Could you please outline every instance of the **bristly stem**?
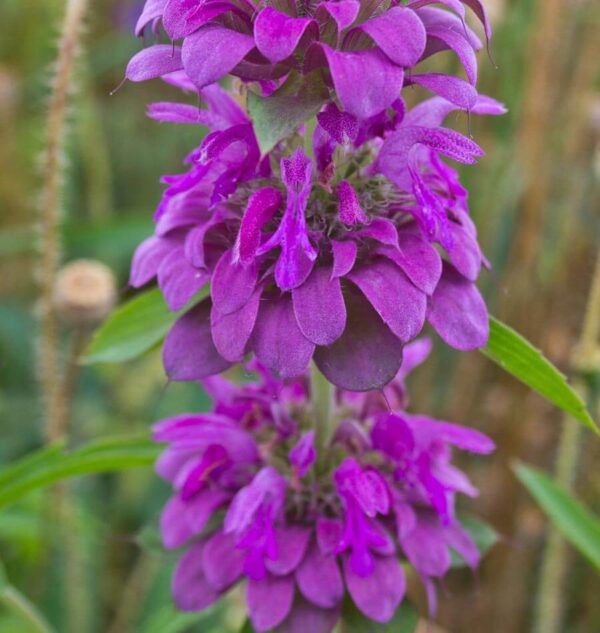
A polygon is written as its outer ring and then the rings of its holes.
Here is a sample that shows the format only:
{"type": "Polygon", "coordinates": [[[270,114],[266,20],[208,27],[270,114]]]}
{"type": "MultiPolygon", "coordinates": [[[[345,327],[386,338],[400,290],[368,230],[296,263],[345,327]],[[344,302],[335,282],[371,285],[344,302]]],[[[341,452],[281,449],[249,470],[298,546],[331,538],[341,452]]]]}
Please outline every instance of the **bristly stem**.
{"type": "MultiPolygon", "coordinates": [[[[554,526],[549,526],[548,534],[540,572],[540,587],[537,601],[534,633],[559,633],[564,630],[563,624],[565,605],[565,583],[567,576],[569,552],[565,540],[554,526]]],[[[580,339],[574,353],[573,366],[578,375],[575,386],[586,396],[588,391],[583,376],[590,367],[590,363],[597,355],[600,336],[600,253],[598,253],[580,339]]],[[[568,417],[565,417],[558,447],[555,480],[564,490],[571,490],[574,486],[581,446],[583,426],[568,417]]]]}
{"type": "Polygon", "coordinates": [[[40,317],[38,351],[38,372],[44,407],[46,426],[46,435],[49,441],[59,439],[63,433],[64,406],[62,400],[61,373],[58,339],[58,322],[53,306],[53,295],[56,276],[60,265],[61,251],[60,230],[62,175],[62,164],[68,96],[72,85],[73,68],[79,44],[81,28],[88,0],[68,0],[59,45],[55,73],[52,86],[47,123],[47,135],[44,152],[44,173],[39,216],[39,245],[40,249],[39,272],[40,296],[40,317]]]}
{"type": "Polygon", "coordinates": [[[311,366],[311,397],[316,435],[316,445],[318,454],[320,458],[325,456],[335,430],[333,416],[334,399],[335,395],[334,387],[318,369],[314,363],[311,366]]]}

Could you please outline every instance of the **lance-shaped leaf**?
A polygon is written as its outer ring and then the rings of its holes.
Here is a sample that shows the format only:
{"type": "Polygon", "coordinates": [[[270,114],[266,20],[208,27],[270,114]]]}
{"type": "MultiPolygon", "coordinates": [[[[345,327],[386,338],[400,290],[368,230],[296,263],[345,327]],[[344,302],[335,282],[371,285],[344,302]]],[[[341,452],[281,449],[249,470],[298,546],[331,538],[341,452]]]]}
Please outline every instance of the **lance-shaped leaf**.
{"type": "Polygon", "coordinates": [[[120,363],[138,357],[160,342],[174,323],[188,308],[208,295],[209,289],[206,285],[191,301],[189,305],[178,312],[170,312],[159,289],[152,289],[137,296],[127,303],[117,308],[96,332],[86,353],[82,359],[83,364],[92,364],[102,362],[120,363]]]}
{"type": "Polygon", "coordinates": [[[328,93],[320,79],[320,70],[304,76],[292,73],[281,87],[269,97],[261,97],[251,92],[248,96],[248,107],[262,155],[270,151],[279,141],[293,133],[299,126],[318,113],[321,107],[328,97],[328,93]]]}
{"type": "Polygon", "coordinates": [[[523,337],[514,330],[491,316],[490,321],[490,332],[487,346],[481,349],[482,353],[495,362],[508,372],[558,407],[571,415],[581,423],[598,433],[598,429],[581,398],[568,383],[565,376],[536,348],[523,337]]]}
{"type": "Polygon", "coordinates": [[[545,474],[535,469],[522,464],[516,464],[514,468],[516,475],[555,525],[569,542],[600,571],[600,519],[594,516],[591,512],[559,486],[545,474]]]}
{"type": "Polygon", "coordinates": [[[84,475],[118,471],[136,467],[147,466],[153,464],[161,450],[160,446],[143,437],[124,438],[120,437],[98,440],[76,450],[65,452],[56,447],[44,448],[4,468],[0,473],[0,508],[13,503],[32,490],[43,488],[65,479],[84,475]]]}

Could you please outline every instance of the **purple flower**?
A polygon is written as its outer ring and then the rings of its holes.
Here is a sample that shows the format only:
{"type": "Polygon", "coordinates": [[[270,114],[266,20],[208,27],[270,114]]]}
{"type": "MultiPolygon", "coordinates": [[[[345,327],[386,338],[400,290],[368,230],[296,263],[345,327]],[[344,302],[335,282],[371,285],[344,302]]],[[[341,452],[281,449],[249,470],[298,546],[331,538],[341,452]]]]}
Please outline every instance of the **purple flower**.
{"type": "MultiPolygon", "coordinates": [[[[302,375],[312,358],[332,384],[360,392],[379,388],[397,375],[406,343],[418,336],[427,320],[448,344],[463,351],[483,346],[488,338],[487,308],[474,283],[485,263],[467,207],[467,194],[454,171],[441,158],[472,164],[483,152],[473,141],[454,131],[441,127],[444,117],[458,106],[438,96],[407,112],[400,99],[392,111],[362,122],[331,104],[322,108],[313,140],[314,161],[301,149],[289,149],[295,135],[261,158],[250,120],[234,100],[216,85],[199,92],[208,108],[166,103],[150,106],[150,116],[161,120],[205,124],[212,131],[188,158],[189,172],[164,178],[167,187],[157,211],[155,235],[144,242],[134,255],[130,283],[137,288],[156,278],[171,310],[183,308],[203,285],[210,281],[212,295],[181,316],[167,336],[163,354],[167,373],[174,380],[197,380],[220,372],[251,353],[280,379],[302,375]]],[[[489,98],[479,97],[471,110],[479,114],[501,114],[504,107],[489,98]]],[[[183,74],[170,72],[164,79],[186,90],[191,89],[183,74]]]]}
{"type": "Polygon", "coordinates": [[[127,70],[127,77],[133,81],[146,80],[176,70],[184,70],[189,80],[201,89],[231,74],[245,81],[258,81],[270,92],[285,81],[290,72],[300,73],[325,82],[325,86],[334,93],[346,112],[360,119],[367,119],[381,113],[398,99],[402,88],[411,84],[419,84],[466,110],[472,109],[478,96],[474,88],[477,77],[476,53],[482,43],[466,24],[464,5],[469,6],[484,25],[487,39],[492,35],[481,0],[456,0],[452,2],[435,0],[413,0],[406,5],[396,2],[384,7],[379,3],[361,3],[357,0],[293,2],[271,6],[249,0],[234,1],[212,0],[147,0],[136,27],[136,34],[141,35],[148,24],[156,31],[160,22],[172,41],[182,41],[180,48],[157,44],[143,50],[132,59],[127,70]],[[418,63],[443,50],[453,51],[462,65],[467,79],[433,73],[420,74],[412,71],[418,63]],[[429,6],[442,3],[449,11],[429,6]]]}
{"type": "Polygon", "coordinates": [[[330,446],[315,447],[310,411],[310,391],[306,378],[286,383],[275,380],[259,365],[252,365],[262,375],[260,381],[237,386],[222,379],[210,379],[206,386],[215,399],[213,413],[178,416],[155,425],[155,439],[168,444],[157,465],[158,473],[173,484],[174,494],[162,513],[161,530],[166,547],[185,547],[173,577],[175,603],[183,610],[202,610],[217,600],[237,582],[246,581],[248,614],[256,630],[331,632],[342,614],[342,603],[346,593],[365,616],[381,624],[391,619],[405,594],[405,580],[401,562],[409,562],[423,580],[435,609],[435,584],[451,568],[450,550],[458,552],[472,569],[478,565],[480,552],[455,515],[456,493],[476,495],[476,489],[452,463],[452,448],[483,454],[493,451],[494,445],[484,434],[442,421],[387,408],[385,397],[404,392],[405,374],[425,357],[427,344],[419,341],[406,347],[406,366],[378,399],[338,390],[332,414],[339,426],[330,446]]]}

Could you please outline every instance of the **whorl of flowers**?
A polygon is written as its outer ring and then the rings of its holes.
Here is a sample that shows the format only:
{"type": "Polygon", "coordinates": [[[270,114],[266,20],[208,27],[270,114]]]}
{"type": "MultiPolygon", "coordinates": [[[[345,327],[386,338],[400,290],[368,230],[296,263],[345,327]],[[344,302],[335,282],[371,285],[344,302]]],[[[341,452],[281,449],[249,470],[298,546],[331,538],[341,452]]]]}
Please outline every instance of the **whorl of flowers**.
{"type": "MultiPolygon", "coordinates": [[[[261,155],[250,118],[232,97],[216,84],[198,91],[182,71],[168,74],[165,80],[187,91],[198,92],[207,108],[175,103],[151,104],[149,116],[162,121],[201,124],[211,130],[198,149],[188,156],[189,171],[179,176],[164,177],[168,185],[156,214],[156,233],[135,252],[130,283],[138,288],[156,276],[169,306],[179,311],[204,284],[211,282],[211,297],[199,303],[178,320],[165,341],[164,356],[168,376],[176,380],[193,380],[219,373],[251,352],[280,378],[302,375],[312,358],[331,382],[345,389],[361,391],[380,387],[392,379],[401,365],[403,345],[418,335],[427,320],[448,344],[464,351],[485,345],[488,332],[487,309],[474,283],[484,262],[467,206],[467,195],[454,170],[442,161],[443,157],[470,164],[483,152],[474,141],[440,124],[457,106],[437,96],[406,112],[402,99],[397,98],[393,108],[362,121],[329,102],[318,115],[315,133],[303,144],[302,129],[276,145],[266,156],[261,155]]],[[[501,114],[505,109],[490,98],[479,96],[471,109],[474,114],[501,114]]]]}
{"type": "Polygon", "coordinates": [[[248,612],[255,631],[330,633],[337,622],[346,595],[366,617],[381,623],[391,620],[405,593],[404,561],[413,566],[427,588],[431,609],[435,609],[435,582],[445,575],[451,564],[450,550],[456,551],[472,569],[479,563],[478,548],[455,516],[456,493],[474,496],[477,492],[465,475],[452,464],[452,447],[483,455],[493,450],[493,442],[479,432],[406,412],[405,375],[428,354],[430,341],[421,340],[407,346],[402,370],[383,393],[360,394],[337,390],[332,414],[335,433],[331,439],[316,437],[308,376],[281,383],[256,363],[252,366],[262,380],[238,386],[216,376],[204,382],[215,403],[210,413],[179,415],[154,426],[154,439],[168,444],[157,464],[158,473],[173,485],[174,492],[161,517],[161,532],[166,548],[184,548],[173,578],[173,593],[179,609],[196,611],[208,607],[239,581],[245,581],[248,612]]]}
{"type": "Polygon", "coordinates": [[[139,81],[182,69],[199,90],[231,74],[247,82],[259,82],[264,94],[273,93],[291,74],[316,75],[349,114],[362,119],[376,115],[394,104],[404,87],[417,83],[468,111],[476,105],[477,93],[474,87],[477,77],[476,51],[481,48],[481,41],[465,23],[465,6],[470,7],[484,25],[486,39],[492,34],[481,0],[412,0],[407,3],[364,0],[321,1],[317,0],[274,0],[267,3],[248,0],[148,0],[135,29],[140,36],[149,24],[157,32],[161,25],[171,40],[182,45],[157,44],[142,51],[131,62],[127,73],[130,80],[139,81]],[[444,49],[453,51],[464,68],[467,80],[443,74],[413,72],[416,65],[444,49]],[[442,4],[451,11],[430,6],[442,4]]]}

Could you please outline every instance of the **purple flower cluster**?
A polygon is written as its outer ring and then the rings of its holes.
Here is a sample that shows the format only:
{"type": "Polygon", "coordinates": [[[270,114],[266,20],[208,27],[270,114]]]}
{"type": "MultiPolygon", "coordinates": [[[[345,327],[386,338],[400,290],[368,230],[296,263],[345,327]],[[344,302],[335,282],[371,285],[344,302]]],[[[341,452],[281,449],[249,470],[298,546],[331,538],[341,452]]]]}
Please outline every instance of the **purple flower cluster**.
{"type": "Polygon", "coordinates": [[[332,415],[337,427],[331,441],[316,447],[310,389],[306,375],[285,383],[275,379],[256,362],[252,365],[262,380],[238,386],[218,376],[204,381],[215,403],[210,413],[181,415],[161,422],[154,427],[155,440],[169,444],[156,464],[159,474],[173,485],[174,492],[161,517],[161,531],[166,548],[185,548],[173,578],[173,593],[179,609],[196,611],[206,608],[242,579],[246,582],[246,598],[251,621],[255,631],[330,633],[339,619],[343,600],[346,594],[366,617],[381,623],[390,621],[405,594],[404,560],[418,572],[428,591],[431,608],[435,610],[435,582],[446,574],[451,564],[450,550],[456,551],[472,569],[477,566],[480,552],[455,516],[456,493],[474,496],[477,492],[465,475],[452,464],[452,447],[483,455],[494,450],[492,441],[479,432],[406,412],[405,375],[414,366],[422,361],[429,351],[429,341],[421,340],[407,346],[403,367],[384,392],[356,393],[337,390],[332,415]]]}
{"type": "Polygon", "coordinates": [[[491,30],[480,0],[412,0],[407,3],[357,0],[278,0],[268,3],[240,0],[148,0],[135,29],[140,36],[149,24],[156,32],[161,25],[172,42],[181,41],[182,45],[157,44],[142,51],[132,60],[127,73],[130,80],[139,81],[181,69],[200,90],[231,74],[247,82],[258,82],[264,94],[271,94],[292,75],[313,76],[329,90],[349,114],[364,119],[377,115],[395,103],[404,87],[417,83],[468,111],[476,105],[477,93],[474,87],[477,77],[476,51],[481,48],[481,41],[465,23],[465,5],[472,9],[484,26],[486,38],[491,37],[491,30]],[[463,66],[467,80],[439,73],[421,73],[412,71],[417,64],[444,50],[452,51],[463,66]],[[433,7],[434,3],[444,5],[449,11],[433,7]]]}
{"type": "MultiPolygon", "coordinates": [[[[181,70],[167,75],[165,81],[200,95],[207,107],[165,102],[150,105],[149,115],[156,120],[206,125],[211,132],[188,158],[189,170],[183,175],[164,177],[168,186],[156,213],[156,233],[136,250],[129,283],[138,288],[156,277],[170,308],[179,311],[203,285],[211,282],[211,297],[195,306],[177,321],[167,338],[163,354],[167,372],[173,380],[195,380],[219,373],[252,352],[265,367],[283,379],[302,375],[312,358],[331,383],[349,390],[364,391],[381,387],[394,377],[400,367],[404,345],[419,334],[427,320],[447,344],[464,351],[484,346],[488,333],[487,309],[474,283],[485,264],[467,208],[467,193],[443,157],[470,164],[483,152],[473,140],[442,126],[443,119],[457,107],[439,96],[428,100],[407,112],[400,98],[394,108],[362,121],[329,102],[318,115],[316,129],[303,150],[301,134],[293,134],[265,156],[261,156],[251,120],[235,100],[216,84],[198,91],[181,70]]],[[[471,109],[476,114],[502,114],[504,107],[490,98],[479,96],[471,109]]]]}

